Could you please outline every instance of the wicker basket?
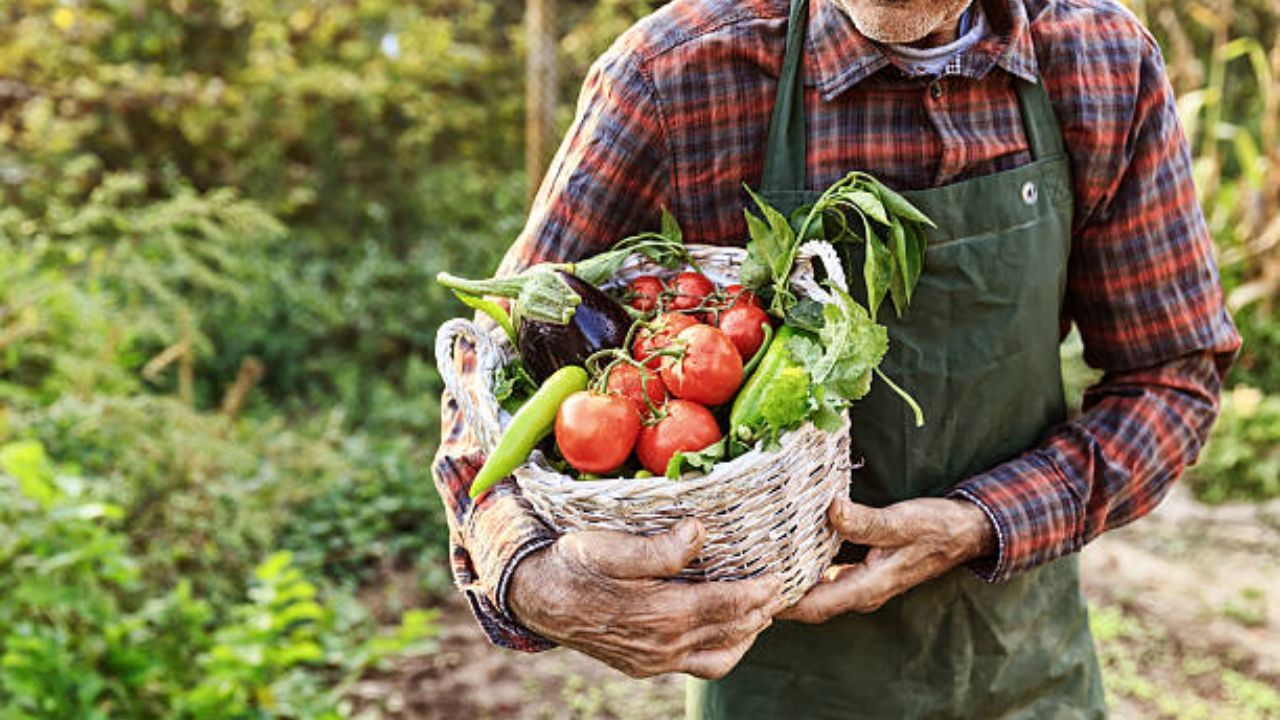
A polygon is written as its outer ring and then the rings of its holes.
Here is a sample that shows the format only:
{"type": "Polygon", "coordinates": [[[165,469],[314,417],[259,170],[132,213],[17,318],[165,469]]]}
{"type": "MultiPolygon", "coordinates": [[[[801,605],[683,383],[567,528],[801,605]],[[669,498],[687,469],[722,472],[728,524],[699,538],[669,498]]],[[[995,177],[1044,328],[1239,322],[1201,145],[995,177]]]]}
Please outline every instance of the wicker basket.
{"type": "MultiPolygon", "coordinates": [[[[847,491],[851,470],[847,412],[841,431],[827,433],[809,424],[783,435],[777,451],[752,450],[701,475],[691,474],[677,482],[662,478],[615,478],[583,482],[554,471],[537,451],[515,474],[516,482],[536,513],[558,532],[592,529],[618,530],[648,535],[668,530],[684,517],[698,517],[707,528],[707,539],[700,555],[680,576],[700,580],[740,579],[771,570],[783,580],[785,600],[794,602],[816,583],[839,547],[839,539],[825,516],[832,499],[847,491]]],[[[453,320],[443,324],[436,339],[437,364],[446,385],[485,452],[493,450],[509,417],[499,408],[490,388],[495,370],[512,358],[514,351],[499,330],[490,334],[467,320],[453,320]],[[468,384],[456,371],[453,354],[460,338],[475,351],[478,365],[468,384]]],[[[814,277],[814,259],[821,263],[830,282],[846,288],[843,270],[833,247],[817,241],[802,244],[790,282],[797,293],[826,303],[831,298],[814,277]]],[[[688,249],[704,274],[721,286],[735,282],[745,253],[743,249],[692,245],[688,249]]],[[[609,285],[622,285],[643,274],[672,275],[637,255],[626,263],[609,285]]]]}

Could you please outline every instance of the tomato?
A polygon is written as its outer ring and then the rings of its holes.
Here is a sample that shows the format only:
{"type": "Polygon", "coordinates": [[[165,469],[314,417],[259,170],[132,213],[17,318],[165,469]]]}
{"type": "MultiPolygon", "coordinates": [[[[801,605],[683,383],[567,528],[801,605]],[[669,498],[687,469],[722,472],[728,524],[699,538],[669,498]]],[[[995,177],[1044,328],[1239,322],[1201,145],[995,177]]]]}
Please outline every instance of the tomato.
{"type": "Polygon", "coordinates": [[[667,398],[667,391],[658,373],[623,362],[609,370],[606,385],[606,392],[628,398],[637,404],[641,411],[642,416],[648,416],[651,412],[649,402],[655,407],[661,407],[667,398]],[[649,403],[645,402],[646,390],[649,403]]]}
{"type": "Polygon", "coordinates": [[[658,370],[661,364],[661,358],[651,357],[654,353],[668,345],[673,337],[684,329],[698,324],[697,320],[681,313],[668,312],[653,320],[651,328],[641,328],[637,333],[632,349],[632,358],[645,363],[649,369],[658,370]]]}
{"type": "Polygon", "coordinates": [[[636,454],[645,468],[657,475],[664,474],[672,456],[677,452],[692,452],[701,450],[721,439],[721,433],[714,417],[706,407],[686,400],[672,399],[665,405],[665,414],[657,423],[642,428],[636,446],[636,454]]]}
{"type": "Polygon", "coordinates": [[[664,357],[661,367],[661,376],[669,392],[674,396],[712,406],[724,403],[732,398],[742,382],[743,364],[737,349],[725,334],[714,327],[698,324],[680,331],[671,342],[671,348],[683,348],[683,357],[664,357]]]}
{"type": "Polygon", "coordinates": [[[763,310],[764,306],[756,294],[750,290],[746,289],[741,284],[733,284],[726,287],[722,292],[726,299],[723,305],[724,309],[728,309],[736,306],[741,303],[753,306],[763,310]]]}
{"type": "Polygon", "coordinates": [[[736,348],[743,362],[750,360],[756,353],[763,343],[765,336],[764,326],[769,324],[769,317],[761,308],[747,304],[738,304],[720,313],[718,328],[726,335],[736,348]]]}
{"type": "Polygon", "coordinates": [[[632,281],[629,287],[629,305],[633,308],[642,312],[649,312],[655,310],[658,306],[664,287],[660,279],[651,275],[647,275],[639,277],[632,281]]]}
{"type": "Polygon", "coordinates": [[[561,453],[569,464],[579,471],[598,474],[610,472],[621,466],[631,454],[641,428],[641,418],[633,401],[617,395],[579,391],[569,396],[560,406],[555,419],[555,438],[561,453]]]}
{"type": "Polygon", "coordinates": [[[687,310],[697,307],[702,304],[705,299],[715,291],[715,285],[702,274],[694,272],[682,272],[677,275],[672,285],[675,295],[669,306],[672,310],[687,310]]]}

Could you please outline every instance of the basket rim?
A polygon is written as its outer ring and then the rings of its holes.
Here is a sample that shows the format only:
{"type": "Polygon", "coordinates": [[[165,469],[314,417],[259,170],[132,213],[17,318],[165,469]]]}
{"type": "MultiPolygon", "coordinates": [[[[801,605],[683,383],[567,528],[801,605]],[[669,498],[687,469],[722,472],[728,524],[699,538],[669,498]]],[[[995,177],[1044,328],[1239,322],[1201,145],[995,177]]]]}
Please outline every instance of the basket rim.
{"type": "Polygon", "coordinates": [[[514,471],[513,475],[521,487],[533,486],[552,491],[589,488],[592,493],[616,491],[626,487],[626,495],[666,495],[675,496],[696,492],[713,485],[724,487],[754,476],[755,466],[771,461],[776,455],[787,451],[798,452],[797,446],[802,445],[806,436],[820,433],[824,440],[837,441],[841,434],[849,432],[850,424],[847,411],[842,414],[842,424],[839,430],[831,432],[820,429],[810,421],[781,435],[778,448],[770,450],[763,449],[764,440],[759,441],[748,451],[732,459],[716,463],[710,472],[689,471],[674,479],[659,475],[643,478],[619,476],[583,481],[551,468],[541,451],[535,451],[527,461],[514,471]]]}

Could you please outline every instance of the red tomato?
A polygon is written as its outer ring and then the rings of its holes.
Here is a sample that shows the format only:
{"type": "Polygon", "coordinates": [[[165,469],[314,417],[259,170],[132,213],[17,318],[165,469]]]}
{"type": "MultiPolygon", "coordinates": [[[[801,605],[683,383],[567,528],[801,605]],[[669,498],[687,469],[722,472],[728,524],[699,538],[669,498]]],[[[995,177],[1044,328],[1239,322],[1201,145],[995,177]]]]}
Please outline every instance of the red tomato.
{"type": "Polygon", "coordinates": [[[747,304],[763,310],[763,305],[757,296],[752,291],[745,289],[741,284],[733,284],[726,287],[722,292],[726,299],[724,306],[725,310],[736,306],[740,303],[747,304]]]}
{"type": "Polygon", "coordinates": [[[641,425],[640,416],[632,400],[619,396],[581,391],[569,396],[560,406],[555,420],[555,435],[557,444],[566,461],[579,471],[591,473],[606,473],[615,470],[625,462],[634,448],[641,425]]]}
{"type": "Polygon", "coordinates": [[[682,272],[677,275],[672,287],[675,292],[675,296],[672,300],[669,307],[675,310],[688,310],[699,306],[710,295],[716,290],[714,284],[702,274],[694,272],[682,272]]]}
{"type": "Polygon", "coordinates": [[[661,407],[667,398],[667,391],[658,373],[626,363],[620,363],[609,370],[606,385],[606,392],[625,397],[636,403],[640,409],[642,416],[646,416],[651,412],[649,405],[645,400],[646,394],[654,407],[661,407]]]}
{"type": "Polygon", "coordinates": [[[629,285],[629,291],[631,298],[628,304],[633,308],[642,312],[649,312],[654,310],[658,307],[660,296],[664,289],[661,280],[654,276],[646,275],[637,278],[629,285]]]}
{"type": "Polygon", "coordinates": [[[636,446],[636,454],[645,468],[657,475],[663,475],[672,456],[677,452],[692,452],[701,450],[721,439],[721,432],[711,412],[703,406],[686,400],[674,399],[666,404],[664,417],[655,424],[641,429],[636,446]]]}
{"type": "Polygon", "coordinates": [[[680,313],[670,312],[660,316],[653,321],[652,328],[641,328],[636,335],[632,350],[632,358],[645,363],[647,367],[656,371],[661,366],[661,358],[651,357],[654,353],[668,345],[673,337],[681,331],[698,323],[694,318],[680,313]]]}
{"type": "Polygon", "coordinates": [[[763,343],[765,336],[764,326],[769,324],[769,317],[762,309],[748,304],[739,304],[720,313],[718,327],[734,345],[744,363],[752,358],[763,343]]]}
{"type": "Polygon", "coordinates": [[[714,327],[698,324],[682,330],[670,343],[673,348],[684,348],[683,358],[663,357],[661,376],[668,390],[674,396],[712,406],[724,403],[732,398],[742,383],[743,363],[737,349],[724,333],[714,327]]]}

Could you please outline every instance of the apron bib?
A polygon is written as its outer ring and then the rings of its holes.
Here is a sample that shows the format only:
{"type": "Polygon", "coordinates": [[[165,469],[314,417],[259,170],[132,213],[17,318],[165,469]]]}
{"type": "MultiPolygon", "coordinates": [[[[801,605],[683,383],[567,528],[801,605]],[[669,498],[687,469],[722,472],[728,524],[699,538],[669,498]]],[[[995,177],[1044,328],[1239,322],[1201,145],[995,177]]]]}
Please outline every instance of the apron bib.
{"type": "MultiPolygon", "coordinates": [[[[1065,285],[1073,204],[1069,167],[1057,122],[1042,85],[1014,80],[1033,161],[1021,167],[940,187],[903,194],[934,220],[920,282],[902,319],[887,304],[879,319],[889,328],[890,346],[882,368],[921,402],[927,425],[917,429],[904,403],[880,382],[852,408],[853,453],[864,465],[853,473],[851,498],[874,507],[921,496],[942,496],[958,482],[1023,453],[1066,415],[1059,359],[1059,318],[1065,285]]],[[[1101,718],[1107,714],[1075,556],[1068,556],[998,584],[984,583],[963,567],[916,587],[869,614],[850,613],[818,626],[780,621],[763,633],[738,667],[722,681],[689,680],[687,718],[706,720],[841,718],[1101,718]]],[[[806,149],[801,60],[808,0],[792,0],[786,53],[767,144],[763,196],[786,214],[820,195],[804,189],[806,149]]],[[[849,278],[862,278],[863,246],[851,242],[843,248],[849,278]]],[[[866,550],[845,546],[838,561],[853,562],[866,550]]]]}

